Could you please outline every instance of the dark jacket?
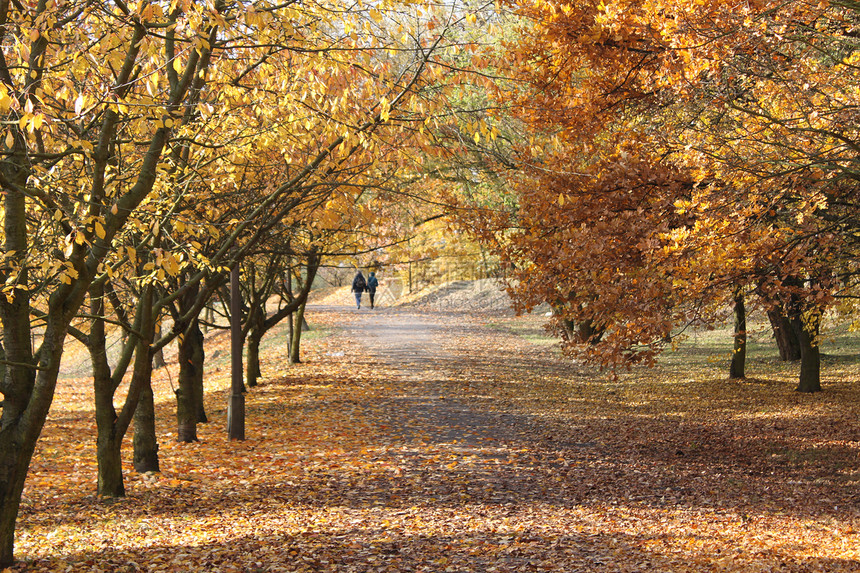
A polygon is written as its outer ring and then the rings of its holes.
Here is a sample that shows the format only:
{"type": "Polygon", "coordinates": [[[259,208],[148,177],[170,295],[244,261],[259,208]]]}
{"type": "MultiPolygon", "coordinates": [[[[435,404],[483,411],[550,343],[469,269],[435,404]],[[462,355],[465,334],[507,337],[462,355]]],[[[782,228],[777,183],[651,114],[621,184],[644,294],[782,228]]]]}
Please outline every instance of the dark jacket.
{"type": "Polygon", "coordinates": [[[379,284],[377,279],[375,275],[371,274],[367,281],[367,291],[374,294],[379,284]]]}
{"type": "Polygon", "coordinates": [[[363,292],[367,289],[367,285],[364,277],[361,272],[358,272],[354,278],[351,291],[359,293],[363,292]]]}

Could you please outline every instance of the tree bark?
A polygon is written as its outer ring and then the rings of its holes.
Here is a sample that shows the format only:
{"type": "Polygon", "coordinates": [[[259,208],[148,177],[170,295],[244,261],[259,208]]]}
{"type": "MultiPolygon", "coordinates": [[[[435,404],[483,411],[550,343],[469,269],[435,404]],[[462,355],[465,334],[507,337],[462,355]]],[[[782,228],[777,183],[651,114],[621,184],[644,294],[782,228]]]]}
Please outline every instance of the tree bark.
{"type": "Polygon", "coordinates": [[[122,468],[120,451],[122,436],[117,436],[116,427],[117,413],[113,402],[115,391],[114,383],[107,357],[105,325],[103,317],[104,309],[104,289],[102,284],[95,284],[90,292],[90,312],[93,318],[88,341],[88,347],[91,359],[95,398],[95,412],[97,428],[97,495],[108,497],[125,497],[125,491],[122,476],[122,468]]]}
{"type": "Polygon", "coordinates": [[[97,282],[90,288],[90,310],[93,320],[88,341],[92,364],[95,392],[97,432],[98,495],[110,497],[123,497],[125,493],[122,474],[121,445],[137,406],[142,388],[150,385],[152,358],[151,347],[154,328],[152,318],[152,286],[144,288],[136,305],[135,320],[129,343],[125,345],[113,373],[107,359],[104,314],[104,286],[97,282]],[[117,412],[114,403],[115,394],[131,362],[133,355],[135,360],[132,378],[121,412],[117,412]]]}
{"type": "MultiPolygon", "coordinates": [[[[2,376],[3,408],[0,417],[0,493],[2,500],[0,507],[0,568],[13,564],[14,531],[21,497],[30,461],[53,395],[59,362],[57,357],[55,368],[37,373],[30,340],[29,291],[15,288],[11,293],[11,299],[0,297],[0,319],[2,323],[2,356],[11,365],[0,365],[2,376]]],[[[2,199],[4,204],[4,251],[10,256],[6,263],[18,262],[28,251],[28,234],[26,223],[26,201],[24,195],[17,190],[25,187],[29,173],[23,151],[23,138],[15,137],[14,156],[5,158],[1,167],[4,178],[14,183],[14,187],[3,187],[2,199]]],[[[39,365],[52,358],[53,351],[61,352],[65,329],[54,329],[55,336],[52,341],[50,321],[46,329],[39,365]]],[[[22,267],[19,282],[26,285],[28,281],[26,267],[22,267]]],[[[6,281],[9,272],[0,268],[0,281],[6,281]]]]}
{"type": "Polygon", "coordinates": [[[259,355],[260,339],[262,335],[262,331],[257,325],[248,333],[246,364],[246,382],[248,387],[256,387],[261,376],[260,361],[259,355]]]}
{"type": "Polygon", "coordinates": [[[159,448],[156,433],[156,421],[154,409],[154,399],[151,384],[146,384],[141,391],[134,417],[134,425],[135,429],[133,441],[134,452],[133,457],[134,468],[138,473],[159,472],[160,468],[158,453],[159,448]]]}
{"type": "Polygon", "coordinates": [[[209,422],[205,409],[204,394],[205,396],[204,379],[204,367],[205,359],[204,336],[199,326],[199,322],[195,320],[192,325],[192,331],[194,335],[193,359],[195,364],[193,383],[197,421],[199,423],[207,423],[209,422]]]}
{"type": "Polygon", "coordinates": [[[306,303],[303,302],[296,311],[295,320],[297,326],[292,329],[292,338],[290,346],[290,357],[289,362],[292,364],[296,364],[300,363],[300,345],[302,330],[301,326],[304,319],[304,314],[306,303]]]}
{"type": "MultiPolygon", "coordinates": [[[[202,346],[202,340],[198,340],[198,332],[202,337],[195,318],[194,324],[180,341],[178,351],[178,359],[180,364],[178,386],[175,392],[177,400],[177,441],[188,443],[198,441],[196,430],[198,419],[198,407],[197,403],[198,395],[197,387],[198,371],[202,371],[202,362],[197,362],[203,351],[197,349],[202,346]]],[[[203,372],[199,372],[201,381],[203,372]]]]}
{"type": "Polygon", "coordinates": [[[734,296],[734,342],[729,375],[730,379],[741,379],[745,378],[745,367],[747,336],[746,327],[746,319],[744,295],[742,289],[736,289],[734,296]]]}
{"type": "Polygon", "coordinates": [[[818,344],[818,336],[820,324],[820,316],[814,313],[799,314],[791,320],[800,345],[801,355],[801,364],[797,392],[811,393],[821,391],[820,376],[820,350],[818,344]]]}
{"type": "Polygon", "coordinates": [[[265,304],[253,292],[249,304],[250,308],[247,318],[251,323],[247,333],[246,380],[247,387],[254,387],[258,385],[258,381],[261,376],[261,372],[259,354],[259,349],[262,338],[266,331],[265,327],[266,313],[265,304]]]}
{"type": "Polygon", "coordinates": [[[801,359],[801,353],[800,344],[791,321],[780,309],[768,309],[767,313],[778,349],[781,361],[795,361],[801,359]]]}
{"type": "Polygon", "coordinates": [[[597,327],[591,319],[585,319],[578,324],[577,329],[577,335],[582,343],[597,344],[601,339],[603,335],[603,329],[597,327]]]}
{"type": "MultiPolygon", "coordinates": [[[[163,348],[159,348],[153,355],[153,369],[157,369],[162,368],[166,366],[166,362],[164,358],[163,348]]],[[[156,325],[154,339],[160,339],[162,335],[161,322],[160,319],[156,325]]]]}
{"type": "Polygon", "coordinates": [[[31,448],[29,443],[17,442],[7,439],[12,437],[10,431],[4,431],[4,435],[0,441],[0,446],[2,450],[2,459],[0,459],[0,486],[2,493],[2,503],[0,503],[0,566],[4,567],[12,565],[14,561],[14,540],[15,526],[26,477],[35,444],[31,448]]]}

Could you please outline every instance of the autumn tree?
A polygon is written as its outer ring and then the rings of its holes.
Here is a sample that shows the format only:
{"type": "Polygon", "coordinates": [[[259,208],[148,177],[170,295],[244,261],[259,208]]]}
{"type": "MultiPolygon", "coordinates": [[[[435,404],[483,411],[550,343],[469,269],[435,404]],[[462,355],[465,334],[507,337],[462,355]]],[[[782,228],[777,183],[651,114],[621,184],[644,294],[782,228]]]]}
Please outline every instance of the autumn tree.
{"type": "Polygon", "coordinates": [[[720,321],[738,289],[750,288],[791,317],[797,336],[804,336],[807,360],[802,361],[799,390],[817,390],[815,366],[816,323],[839,287],[835,270],[852,256],[848,218],[852,203],[838,197],[846,176],[843,151],[849,149],[836,130],[808,124],[843,94],[841,78],[828,78],[852,50],[837,35],[850,28],[853,9],[825,3],[787,2],[775,8],[768,3],[703,2],[696,4],[618,1],[569,5],[560,2],[510,3],[524,20],[519,39],[511,45],[511,73],[525,87],[498,92],[530,130],[530,140],[519,147],[520,174],[510,180],[519,197],[514,209],[489,212],[472,225],[515,268],[511,287],[524,309],[545,301],[557,308],[556,322],[596,326],[600,336],[586,345],[567,346],[606,366],[653,359],[674,329],[692,321],[720,321]],[[813,164],[821,161],[830,152],[831,174],[842,168],[840,177],[824,178],[813,164]],[[810,87],[809,79],[819,78],[817,92],[788,101],[810,87]]]}

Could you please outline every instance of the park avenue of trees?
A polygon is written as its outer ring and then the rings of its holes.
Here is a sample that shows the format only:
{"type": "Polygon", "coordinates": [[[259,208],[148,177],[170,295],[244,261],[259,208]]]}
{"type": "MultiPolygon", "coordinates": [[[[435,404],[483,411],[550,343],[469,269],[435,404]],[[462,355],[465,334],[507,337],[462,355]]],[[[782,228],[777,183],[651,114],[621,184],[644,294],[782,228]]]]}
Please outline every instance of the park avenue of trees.
{"type": "Polygon", "coordinates": [[[291,326],[289,361],[298,363],[305,303],[320,267],[408,261],[434,255],[436,247],[419,252],[421,229],[468,240],[504,268],[504,279],[519,311],[546,304],[566,355],[617,372],[638,363],[652,364],[692,329],[735,322],[729,378],[744,379],[748,309],[759,309],[768,315],[782,360],[799,360],[798,391],[821,391],[820,329],[829,317],[855,317],[857,312],[859,47],[860,6],[851,1],[641,1],[471,0],[350,2],[141,0],[127,1],[0,0],[0,186],[2,190],[0,492],[0,567],[13,565],[16,522],[30,465],[57,389],[63,350],[72,339],[86,346],[91,362],[97,432],[97,494],[111,499],[126,495],[121,444],[133,426],[135,470],[159,471],[159,454],[152,389],[153,364],[165,348],[175,346],[180,366],[175,395],[176,440],[192,443],[207,415],[203,403],[204,331],[223,318],[232,321],[247,352],[244,382],[252,392],[259,378],[262,337],[285,319],[291,326]],[[232,269],[242,301],[229,306],[232,269]]]}

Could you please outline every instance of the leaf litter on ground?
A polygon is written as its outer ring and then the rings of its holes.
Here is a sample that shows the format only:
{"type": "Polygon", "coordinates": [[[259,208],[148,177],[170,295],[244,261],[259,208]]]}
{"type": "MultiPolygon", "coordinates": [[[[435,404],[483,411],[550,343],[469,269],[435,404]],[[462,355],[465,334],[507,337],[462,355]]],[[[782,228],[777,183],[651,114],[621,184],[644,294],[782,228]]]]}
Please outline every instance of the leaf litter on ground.
{"type": "MultiPolygon", "coordinates": [[[[394,311],[354,312],[322,307],[309,310],[309,320],[332,334],[307,341],[303,364],[286,366],[284,335],[275,335],[263,359],[264,383],[247,394],[247,441],[229,442],[224,431],[229,374],[217,361],[207,364],[207,409],[213,422],[200,426],[200,443],[175,443],[170,367],[157,371],[155,380],[162,473],[140,475],[125,466],[128,496],[119,500],[100,500],[95,493],[95,435],[89,379],[64,379],[31,468],[19,521],[16,570],[43,571],[657,571],[859,571],[857,488],[860,477],[856,365],[833,370],[822,395],[796,395],[790,375],[772,372],[766,381],[729,382],[705,366],[632,371],[615,380],[560,359],[553,347],[516,334],[537,319],[394,311]]],[[[130,438],[123,459],[131,460],[130,438]]]]}

